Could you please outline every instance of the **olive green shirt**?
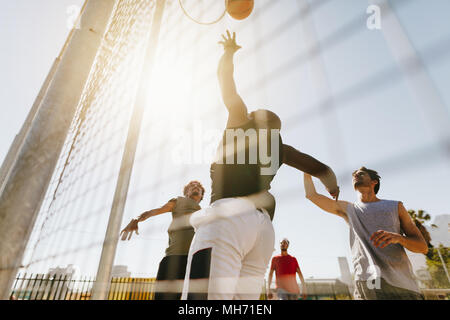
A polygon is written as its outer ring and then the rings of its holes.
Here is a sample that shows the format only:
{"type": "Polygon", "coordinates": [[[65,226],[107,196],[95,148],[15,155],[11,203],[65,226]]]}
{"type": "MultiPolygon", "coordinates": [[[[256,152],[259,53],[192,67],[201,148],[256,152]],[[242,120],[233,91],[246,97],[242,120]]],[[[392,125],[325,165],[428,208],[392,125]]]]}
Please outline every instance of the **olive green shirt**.
{"type": "Polygon", "coordinates": [[[165,252],[166,256],[175,255],[188,255],[191,242],[194,235],[194,230],[189,221],[192,213],[201,209],[198,203],[193,199],[186,197],[179,197],[169,201],[175,201],[175,206],[172,212],[172,221],[168,229],[169,243],[165,252]]]}

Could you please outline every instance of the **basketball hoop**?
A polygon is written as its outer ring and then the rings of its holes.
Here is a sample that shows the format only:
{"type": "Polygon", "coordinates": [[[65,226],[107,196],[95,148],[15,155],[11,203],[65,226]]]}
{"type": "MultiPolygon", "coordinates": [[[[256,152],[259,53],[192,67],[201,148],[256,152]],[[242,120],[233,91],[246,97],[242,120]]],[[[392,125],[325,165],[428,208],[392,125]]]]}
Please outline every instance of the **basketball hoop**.
{"type": "Polygon", "coordinates": [[[202,22],[197,20],[191,16],[189,14],[186,10],[183,5],[182,0],[179,0],[179,3],[181,8],[183,12],[188,18],[196,23],[203,25],[210,25],[214,24],[218,22],[224,17],[227,12],[227,3],[225,0],[225,6],[224,11],[219,18],[211,22],[202,22]]]}

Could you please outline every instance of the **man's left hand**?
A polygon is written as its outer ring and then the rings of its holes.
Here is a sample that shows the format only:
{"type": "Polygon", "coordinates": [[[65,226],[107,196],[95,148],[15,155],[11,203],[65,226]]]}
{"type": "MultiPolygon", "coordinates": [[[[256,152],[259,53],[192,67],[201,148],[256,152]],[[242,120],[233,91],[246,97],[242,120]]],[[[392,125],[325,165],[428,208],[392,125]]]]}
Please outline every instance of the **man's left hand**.
{"type": "Polygon", "coordinates": [[[381,230],[379,230],[372,234],[371,238],[370,239],[375,247],[380,248],[382,249],[391,244],[400,244],[402,240],[403,237],[399,234],[381,230]]]}

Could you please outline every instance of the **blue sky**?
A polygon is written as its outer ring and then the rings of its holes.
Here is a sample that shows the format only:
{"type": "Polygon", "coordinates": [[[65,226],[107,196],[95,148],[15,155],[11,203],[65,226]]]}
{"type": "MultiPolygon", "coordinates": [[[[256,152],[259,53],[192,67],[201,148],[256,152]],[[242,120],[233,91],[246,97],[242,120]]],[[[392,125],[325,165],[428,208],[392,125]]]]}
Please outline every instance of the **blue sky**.
{"type": "MultiPolygon", "coordinates": [[[[380,198],[401,200],[407,209],[425,209],[433,216],[448,213],[448,181],[450,177],[448,158],[437,143],[435,126],[427,120],[428,108],[418,105],[380,30],[367,30],[365,23],[368,2],[359,0],[329,1],[313,10],[313,21],[322,49],[322,60],[331,93],[335,100],[334,114],[314,116],[309,115],[323,98],[315,90],[311,64],[299,62],[298,55],[307,49],[299,21],[294,19],[300,8],[295,0],[279,0],[266,10],[267,0],[257,3],[253,15],[240,23],[227,18],[212,27],[199,26],[182,17],[179,8],[173,5],[166,10],[178,18],[180,33],[171,33],[163,27],[162,31],[170,34],[162,38],[159,56],[169,53],[171,58],[159,58],[155,73],[169,75],[159,81],[159,97],[167,108],[147,109],[123,224],[143,211],[159,206],[181,192],[183,185],[191,179],[199,179],[209,191],[208,163],[174,167],[168,154],[155,155],[146,153],[152,145],[165,150],[152,130],[155,112],[169,129],[184,128],[189,131],[192,124],[202,123],[206,129],[222,129],[226,118],[225,108],[221,104],[214,72],[220,55],[220,49],[216,44],[226,27],[236,31],[243,50],[236,56],[236,83],[249,109],[268,108],[278,113],[286,124],[282,132],[284,142],[316,157],[333,168],[340,178],[341,198],[350,201],[356,200],[348,177],[351,170],[363,165],[378,170],[382,177],[380,198]],[[389,75],[360,88],[359,84],[388,69],[389,75]],[[177,89],[178,97],[168,96],[165,85],[177,89]],[[198,75],[185,76],[194,70],[188,64],[198,65],[198,75]],[[176,50],[170,50],[175,38],[178,42],[176,50]],[[348,24],[352,26],[347,35],[344,31],[348,24]],[[199,34],[201,38],[199,43],[192,42],[199,34]],[[180,106],[179,100],[187,102],[187,106],[180,106]],[[164,182],[154,187],[154,180],[164,182]],[[192,79],[201,86],[193,87],[192,79]],[[176,178],[166,180],[175,174],[176,178]]],[[[43,82],[69,31],[66,26],[68,15],[66,11],[70,5],[83,5],[80,0],[3,1],[0,16],[0,37],[2,44],[0,55],[0,93],[3,103],[1,113],[0,160],[4,157],[15,135],[19,130],[43,82]]],[[[292,168],[282,167],[272,185],[272,191],[278,200],[274,224],[277,241],[287,236],[291,243],[290,253],[297,257],[306,277],[325,278],[339,276],[337,256],[350,257],[347,225],[338,218],[323,212],[305,200],[301,174],[292,168]]],[[[421,58],[432,81],[449,112],[450,96],[448,77],[450,73],[450,47],[437,59],[432,56],[437,45],[450,41],[450,23],[446,14],[450,11],[450,2],[443,0],[390,1],[411,42],[421,58]]],[[[171,220],[168,214],[143,223],[139,237],[118,247],[116,264],[126,264],[135,275],[154,275],[167,243],[166,229],[171,220]]],[[[98,228],[96,237],[102,236],[104,229],[98,228]]],[[[93,263],[83,271],[92,273],[93,263]]],[[[325,192],[317,181],[318,191],[325,192]]],[[[71,261],[59,260],[64,265],[71,261]]],[[[206,205],[209,195],[202,204],[206,205]]]]}

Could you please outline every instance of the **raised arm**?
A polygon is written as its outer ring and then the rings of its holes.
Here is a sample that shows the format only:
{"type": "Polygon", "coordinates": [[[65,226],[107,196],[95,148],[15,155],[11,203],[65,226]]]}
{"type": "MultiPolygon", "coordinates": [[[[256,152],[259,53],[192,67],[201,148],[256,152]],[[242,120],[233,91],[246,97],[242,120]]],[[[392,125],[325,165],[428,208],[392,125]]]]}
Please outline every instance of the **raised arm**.
{"type": "Polygon", "coordinates": [[[223,41],[218,42],[224,46],[224,52],[219,62],[218,71],[218,77],[223,101],[229,113],[227,127],[236,127],[248,121],[248,109],[237,91],[234,79],[234,55],[241,47],[236,44],[235,32],[232,37],[230,33],[227,29],[226,36],[222,34],[223,41]]]}
{"type": "Polygon", "coordinates": [[[329,167],[312,157],[299,151],[289,145],[283,144],[283,163],[315,177],[319,179],[324,184],[328,191],[333,197],[337,199],[339,194],[339,186],[338,188],[336,177],[333,171],[329,167]]]}
{"type": "Polygon", "coordinates": [[[171,200],[168,202],[163,206],[159,208],[144,212],[140,216],[135,219],[132,219],[130,223],[121,231],[120,235],[122,236],[121,240],[130,240],[133,233],[134,232],[138,235],[139,235],[138,230],[138,223],[144,221],[149,218],[155,216],[159,215],[164,213],[173,211],[174,208],[177,201],[171,200]]]}
{"type": "Polygon", "coordinates": [[[339,216],[343,218],[348,221],[346,210],[346,208],[349,203],[345,201],[336,201],[316,192],[316,191],[311,175],[304,173],[304,183],[306,198],[325,211],[339,216]]]}

